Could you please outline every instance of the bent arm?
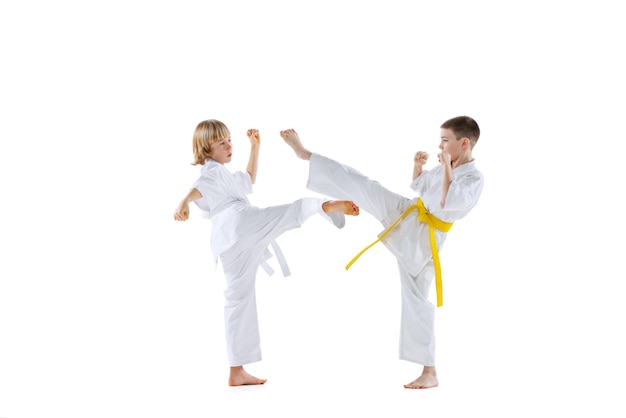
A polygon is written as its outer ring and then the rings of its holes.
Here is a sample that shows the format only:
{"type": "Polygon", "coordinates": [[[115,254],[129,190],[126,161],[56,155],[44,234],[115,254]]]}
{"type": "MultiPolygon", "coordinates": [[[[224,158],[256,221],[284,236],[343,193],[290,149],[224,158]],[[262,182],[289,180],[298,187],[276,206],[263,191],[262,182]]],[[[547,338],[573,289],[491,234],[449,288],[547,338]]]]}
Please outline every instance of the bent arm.
{"type": "Polygon", "coordinates": [[[251,143],[251,148],[250,155],[247,168],[247,171],[250,177],[252,184],[256,183],[255,182],[258,169],[258,163],[260,144],[260,135],[257,129],[250,129],[247,133],[251,143]]]}
{"type": "Polygon", "coordinates": [[[422,151],[418,151],[415,155],[414,158],[413,181],[419,177],[422,174],[423,170],[423,165],[425,165],[429,156],[426,152],[422,151]]]}
{"type": "Polygon", "coordinates": [[[442,172],[442,184],[441,199],[440,203],[442,208],[444,208],[447,197],[450,185],[452,181],[452,170],[451,165],[444,165],[442,172]]]}
{"type": "Polygon", "coordinates": [[[201,198],[203,196],[198,189],[192,188],[179,204],[176,210],[174,215],[174,219],[178,221],[186,221],[189,217],[189,203],[190,203],[201,198]]]}
{"type": "Polygon", "coordinates": [[[443,150],[439,155],[439,159],[442,166],[442,182],[441,199],[440,203],[442,209],[445,205],[450,185],[452,181],[452,167],[450,158],[450,154],[443,150]]]}

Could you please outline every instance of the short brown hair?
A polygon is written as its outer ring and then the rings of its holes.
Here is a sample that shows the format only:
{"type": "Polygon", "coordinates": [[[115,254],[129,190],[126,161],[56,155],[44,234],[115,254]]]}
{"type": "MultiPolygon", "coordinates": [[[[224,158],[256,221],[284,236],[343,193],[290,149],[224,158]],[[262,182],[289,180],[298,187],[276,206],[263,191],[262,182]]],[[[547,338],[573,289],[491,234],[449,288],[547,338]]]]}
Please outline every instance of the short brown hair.
{"type": "Polygon", "coordinates": [[[471,147],[472,149],[478,141],[480,134],[480,129],[476,121],[472,118],[468,116],[459,116],[450,119],[443,123],[439,128],[446,129],[450,129],[454,134],[457,140],[465,137],[469,138],[471,147]]]}

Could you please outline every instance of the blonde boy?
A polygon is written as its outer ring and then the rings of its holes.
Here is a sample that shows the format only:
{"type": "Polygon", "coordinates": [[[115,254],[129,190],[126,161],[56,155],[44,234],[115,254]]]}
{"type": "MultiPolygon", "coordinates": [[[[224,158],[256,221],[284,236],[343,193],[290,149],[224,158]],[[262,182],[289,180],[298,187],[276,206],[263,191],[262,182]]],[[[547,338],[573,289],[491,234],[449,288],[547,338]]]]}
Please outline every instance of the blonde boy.
{"type": "Polygon", "coordinates": [[[224,313],[226,338],[230,372],[228,382],[231,386],[262,384],[267,381],[248,374],[243,365],[261,360],[261,353],[255,291],[255,283],[258,267],[263,266],[269,274],[273,273],[265,261],[272,256],[267,247],[271,245],[275,252],[285,276],[289,275],[288,268],[275,239],[286,231],[300,227],[310,217],[318,213],[339,228],[343,227],[345,222],[344,215],[358,215],[360,209],[350,201],[327,201],[316,198],[303,198],[289,204],[264,208],[252,207],[245,194],[252,193],[252,185],[256,180],[260,142],[259,132],[254,129],[248,130],[247,135],[252,146],[246,172],[231,172],[224,166],[232,160],[233,149],[230,132],[224,123],[217,120],[207,120],[199,123],[193,135],[194,164],[202,166],[200,176],[175,210],[174,220],[185,221],[189,216],[189,203],[194,202],[204,215],[212,221],[211,247],[215,264],[220,258],[227,284],[224,313]]]}

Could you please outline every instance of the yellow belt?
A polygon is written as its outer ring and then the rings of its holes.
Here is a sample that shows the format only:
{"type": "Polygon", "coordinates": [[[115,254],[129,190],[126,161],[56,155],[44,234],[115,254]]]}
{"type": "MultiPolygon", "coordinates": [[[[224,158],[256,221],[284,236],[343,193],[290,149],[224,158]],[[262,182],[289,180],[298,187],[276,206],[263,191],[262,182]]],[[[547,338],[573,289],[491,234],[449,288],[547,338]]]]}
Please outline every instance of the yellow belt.
{"type": "Polygon", "coordinates": [[[366,251],[375,244],[380,241],[410,212],[414,210],[418,211],[417,217],[419,221],[427,223],[429,227],[430,237],[430,244],[434,263],[437,295],[437,307],[442,306],[442,286],[441,271],[437,245],[435,235],[435,229],[445,232],[449,231],[453,224],[452,222],[446,222],[439,219],[430,213],[425,207],[420,197],[415,204],[409,206],[395,222],[382,233],[379,236],[376,240],[361,251],[346,265],[346,270],[366,251]]]}

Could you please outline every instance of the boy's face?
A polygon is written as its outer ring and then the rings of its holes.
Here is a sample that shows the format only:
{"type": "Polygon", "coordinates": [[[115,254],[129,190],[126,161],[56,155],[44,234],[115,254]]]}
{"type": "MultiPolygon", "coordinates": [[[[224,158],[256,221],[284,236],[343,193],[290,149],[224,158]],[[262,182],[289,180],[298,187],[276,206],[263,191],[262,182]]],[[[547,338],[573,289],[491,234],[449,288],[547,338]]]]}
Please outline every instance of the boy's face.
{"type": "Polygon", "coordinates": [[[214,160],[220,163],[224,164],[230,162],[232,158],[232,146],[230,134],[229,136],[211,144],[210,149],[210,157],[214,160]]]}
{"type": "Polygon", "coordinates": [[[469,142],[469,139],[465,138],[460,140],[456,138],[452,130],[448,129],[441,129],[440,135],[441,141],[439,147],[441,150],[451,155],[451,162],[455,162],[464,151],[464,143],[469,142]]]}

